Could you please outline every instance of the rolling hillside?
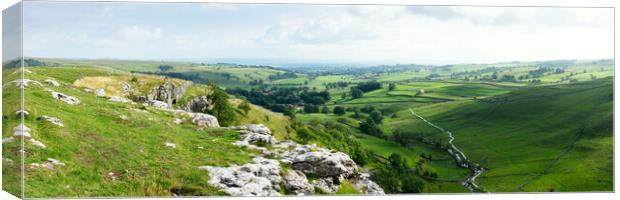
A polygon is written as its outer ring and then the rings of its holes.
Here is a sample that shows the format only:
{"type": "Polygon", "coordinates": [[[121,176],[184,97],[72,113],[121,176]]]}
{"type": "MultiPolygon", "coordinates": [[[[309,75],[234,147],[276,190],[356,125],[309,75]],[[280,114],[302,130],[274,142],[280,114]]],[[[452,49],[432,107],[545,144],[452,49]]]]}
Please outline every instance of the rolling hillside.
{"type": "MultiPolygon", "coordinates": [[[[526,88],[513,91],[509,93],[485,99],[450,102],[414,107],[415,112],[437,125],[454,133],[455,143],[468,154],[470,159],[488,169],[477,180],[487,191],[502,192],[526,191],[533,192],[560,191],[612,191],[613,145],[613,107],[612,78],[571,84],[526,88]]],[[[447,142],[446,136],[420,120],[410,116],[406,111],[397,112],[399,117],[384,126],[398,126],[414,137],[431,138],[439,139],[443,143],[447,142]]]]}
{"type": "MultiPolygon", "coordinates": [[[[218,188],[207,184],[209,176],[195,167],[200,165],[223,166],[247,163],[251,161],[249,154],[256,154],[255,150],[241,148],[230,143],[239,139],[239,133],[227,129],[195,127],[184,115],[137,104],[114,102],[96,95],[90,88],[104,88],[108,95],[118,95],[124,81],[131,83],[131,74],[98,67],[66,67],[26,67],[25,79],[32,80],[25,88],[25,109],[28,113],[25,119],[25,126],[30,129],[30,134],[37,142],[25,141],[26,184],[24,194],[29,197],[126,196],[169,196],[173,193],[180,195],[221,195],[218,188]],[[78,99],[80,104],[72,105],[53,98],[49,91],[58,92],[78,99]],[[61,162],[63,166],[45,165],[50,162],[48,157],[61,162]],[[50,118],[57,118],[59,124],[52,123],[50,118]],[[53,171],[38,166],[51,166],[53,171]],[[169,148],[165,144],[174,144],[176,148],[169,148]],[[60,85],[54,86],[49,80],[53,80],[60,85]]],[[[16,113],[20,108],[19,104],[11,104],[7,102],[19,102],[20,94],[17,86],[11,81],[20,78],[14,70],[4,70],[3,75],[3,112],[3,138],[10,138],[13,134],[13,127],[18,127],[19,117],[16,113]]],[[[281,139],[294,134],[288,123],[288,117],[252,105],[247,115],[241,115],[236,124],[266,124],[274,133],[275,137],[281,139]]],[[[18,196],[20,189],[20,152],[20,142],[3,142],[3,154],[4,162],[3,173],[4,189],[18,196]]],[[[144,92],[168,78],[138,75],[132,86],[137,91],[144,92]]],[[[189,88],[188,96],[203,90],[189,88]]],[[[231,103],[237,106],[241,101],[234,98],[231,103]]],[[[185,82],[181,80],[170,80],[176,83],[185,82]]]]}

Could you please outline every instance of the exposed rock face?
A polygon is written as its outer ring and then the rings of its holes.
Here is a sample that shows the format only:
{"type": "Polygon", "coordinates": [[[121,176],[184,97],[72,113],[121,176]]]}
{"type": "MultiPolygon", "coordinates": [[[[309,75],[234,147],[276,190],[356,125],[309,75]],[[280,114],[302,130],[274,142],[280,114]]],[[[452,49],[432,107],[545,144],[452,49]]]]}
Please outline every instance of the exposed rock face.
{"type": "Polygon", "coordinates": [[[175,118],[174,121],[175,124],[181,124],[185,121],[184,120],[179,118],[175,118]]]}
{"type": "Polygon", "coordinates": [[[8,138],[3,138],[2,141],[2,143],[10,143],[14,141],[15,140],[14,137],[6,137],[8,138]]]}
{"type": "Polygon", "coordinates": [[[21,124],[13,128],[14,132],[13,136],[17,138],[21,138],[22,136],[27,139],[31,138],[30,131],[30,129],[23,124],[21,124]]]}
{"type": "Polygon", "coordinates": [[[47,160],[40,164],[38,163],[32,163],[31,162],[30,167],[34,169],[42,167],[48,169],[54,169],[55,166],[65,166],[65,163],[63,163],[58,160],[52,158],[48,158],[47,160]]]}
{"type": "Polygon", "coordinates": [[[282,177],[283,179],[283,186],[284,186],[286,190],[290,191],[297,195],[306,195],[315,193],[315,191],[314,186],[309,183],[307,179],[305,174],[303,172],[296,170],[290,170],[282,177]]]}
{"type": "Polygon", "coordinates": [[[43,143],[32,138],[29,140],[32,145],[42,148],[46,148],[46,147],[43,143]]]}
{"type": "Polygon", "coordinates": [[[312,183],[313,186],[319,189],[323,192],[330,193],[334,193],[338,191],[339,190],[341,181],[343,181],[343,180],[331,178],[323,178],[321,179],[313,180],[312,183]]]}
{"type": "Polygon", "coordinates": [[[361,191],[365,194],[385,194],[385,191],[383,191],[383,188],[376,183],[370,180],[370,174],[366,173],[361,173],[350,179],[349,180],[350,183],[357,189],[361,191]]]}
{"type": "Polygon", "coordinates": [[[46,79],[45,82],[51,84],[51,85],[57,87],[61,85],[56,81],[51,79],[50,79],[46,79]]]}
{"type": "Polygon", "coordinates": [[[229,127],[230,129],[235,130],[242,134],[242,139],[233,143],[233,144],[259,150],[261,155],[255,158],[255,164],[248,164],[241,166],[233,166],[225,168],[206,166],[199,167],[199,169],[208,170],[211,178],[209,183],[220,187],[225,192],[233,196],[254,196],[277,195],[278,184],[282,185],[287,192],[299,195],[313,194],[317,188],[326,193],[336,193],[344,181],[348,181],[357,189],[366,194],[384,194],[383,190],[374,182],[368,179],[369,175],[365,173],[360,173],[356,164],[349,156],[341,152],[334,152],[317,146],[313,144],[307,145],[301,145],[291,141],[277,142],[268,128],[260,124],[252,124],[243,126],[229,127]],[[279,163],[291,164],[292,168],[286,171],[281,171],[279,163]],[[319,178],[310,182],[307,179],[306,174],[312,174],[319,178]],[[254,169],[262,167],[272,169],[269,173],[254,169]],[[271,145],[269,149],[260,145],[271,145]],[[265,159],[267,157],[280,160],[265,159]]]}
{"type": "Polygon", "coordinates": [[[163,85],[160,85],[152,89],[150,93],[146,95],[147,101],[151,101],[155,100],[164,102],[168,104],[169,105],[176,104],[177,102],[191,85],[193,83],[189,82],[185,82],[182,86],[176,86],[173,84],[168,80],[166,80],[163,85]]]}
{"type": "Polygon", "coordinates": [[[176,144],[168,142],[166,142],[163,144],[167,147],[172,148],[176,148],[176,144]]]}
{"type": "Polygon", "coordinates": [[[59,119],[55,117],[51,117],[44,115],[40,117],[42,118],[41,119],[45,120],[55,125],[62,127],[64,127],[64,123],[59,119]]]}
{"type": "Polygon", "coordinates": [[[166,109],[170,108],[170,105],[162,101],[156,100],[149,100],[145,102],[145,105],[151,106],[161,109],[166,109]]]}
{"type": "Polygon", "coordinates": [[[345,154],[340,152],[332,153],[320,151],[310,152],[298,155],[294,157],[292,162],[294,168],[302,171],[306,173],[313,173],[320,177],[333,177],[342,176],[347,177],[352,175],[357,172],[357,167],[355,163],[349,156],[345,154]]]}
{"type": "Polygon", "coordinates": [[[371,174],[365,173],[361,173],[348,180],[352,185],[357,189],[361,191],[366,194],[370,194],[379,195],[385,194],[384,190],[377,184],[369,179],[370,175],[371,174]]]}
{"type": "Polygon", "coordinates": [[[242,135],[243,140],[235,142],[235,144],[241,146],[245,146],[251,144],[255,144],[259,143],[264,144],[275,144],[276,140],[271,134],[271,132],[268,128],[261,124],[252,124],[248,125],[234,127],[230,127],[231,129],[238,130],[242,135]]]}
{"type": "Polygon", "coordinates": [[[279,196],[282,194],[278,193],[279,185],[282,181],[280,174],[281,167],[278,161],[274,160],[258,157],[254,159],[255,163],[238,166],[234,165],[230,167],[222,167],[202,166],[198,169],[204,170],[208,170],[210,178],[209,183],[223,189],[223,191],[233,196],[279,196]]]}
{"type": "Polygon", "coordinates": [[[96,96],[100,97],[104,97],[105,95],[105,90],[102,88],[98,88],[100,89],[96,89],[95,92],[96,96]]]}
{"type": "Polygon", "coordinates": [[[187,102],[186,107],[185,109],[190,112],[205,112],[210,110],[213,108],[212,101],[206,96],[199,96],[201,97],[197,97],[187,102]]]}
{"type": "Polygon", "coordinates": [[[60,100],[68,104],[72,105],[76,105],[80,103],[79,99],[78,99],[75,97],[66,95],[58,92],[52,91],[52,96],[56,99],[60,100]]]}
{"type": "Polygon", "coordinates": [[[192,113],[191,115],[192,119],[192,123],[198,125],[196,126],[205,127],[220,127],[219,123],[216,117],[214,117],[214,116],[202,113],[192,113]]]}
{"type": "Polygon", "coordinates": [[[42,84],[38,81],[36,81],[28,79],[16,79],[18,80],[14,80],[7,83],[4,85],[13,84],[21,88],[28,86],[28,84],[34,84],[42,86],[42,84]]]}

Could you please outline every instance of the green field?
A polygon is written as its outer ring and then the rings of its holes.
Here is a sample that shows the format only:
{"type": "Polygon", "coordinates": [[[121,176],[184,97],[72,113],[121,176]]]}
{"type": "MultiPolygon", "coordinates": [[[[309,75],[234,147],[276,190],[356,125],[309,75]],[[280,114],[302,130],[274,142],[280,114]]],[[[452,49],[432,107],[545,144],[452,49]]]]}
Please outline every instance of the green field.
{"type": "MultiPolygon", "coordinates": [[[[188,118],[171,112],[145,107],[139,104],[128,104],[111,102],[106,98],[96,96],[91,92],[84,91],[82,87],[73,86],[74,81],[87,77],[115,77],[127,74],[111,72],[107,69],[78,67],[36,67],[25,69],[32,73],[25,73],[25,78],[42,82],[43,85],[30,84],[24,89],[25,107],[29,114],[25,119],[25,125],[30,128],[32,137],[46,145],[46,148],[37,147],[26,141],[25,146],[26,158],[25,197],[32,198],[59,197],[128,196],[169,196],[180,191],[185,195],[221,195],[217,188],[207,184],[208,176],[205,171],[199,171],[196,167],[202,165],[225,166],[233,164],[243,164],[250,161],[249,153],[256,153],[251,150],[245,150],[230,144],[238,138],[238,133],[224,129],[213,128],[199,129],[189,123],[187,119],[181,124],[174,124],[175,118],[188,118]],[[53,171],[45,169],[27,167],[32,163],[41,163],[49,158],[53,158],[65,163],[65,167],[57,167],[53,171]],[[78,105],[69,105],[53,98],[46,88],[78,98],[82,102],[78,105]],[[41,119],[42,115],[56,117],[64,121],[64,126],[60,127],[41,119]],[[43,83],[45,79],[55,79],[62,85],[57,87],[43,83]],[[175,149],[165,147],[164,142],[176,143],[175,149]]],[[[288,130],[287,117],[253,106],[248,115],[242,116],[238,123],[263,123],[272,129],[276,137],[282,139],[288,130]]],[[[17,86],[8,84],[3,87],[4,92],[3,101],[3,139],[13,135],[12,128],[18,126],[19,120],[14,113],[20,108],[19,104],[11,104],[7,102],[19,102],[20,94],[17,86]]],[[[16,164],[3,166],[3,181],[4,189],[14,194],[19,195],[20,166],[16,164]]],[[[19,162],[20,142],[3,143],[3,158],[19,162]]],[[[3,72],[5,83],[20,76],[13,70],[3,72]]],[[[158,78],[138,77],[138,81],[157,81],[158,78]]]]}
{"type": "MultiPolygon", "coordinates": [[[[518,62],[486,64],[466,64],[439,66],[371,67],[362,73],[336,71],[317,73],[263,66],[156,61],[42,59],[48,66],[26,67],[25,77],[43,84],[29,84],[24,91],[25,107],[30,114],[24,121],[33,136],[48,147],[43,149],[26,142],[26,163],[40,163],[51,157],[67,165],[54,171],[26,168],[26,188],[37,188],[25,191],[26,197],[167,196],[182,190],[184,195],[224,195],[206,182],[209,176],[195,167],[203,165],[223,166],[248,163],[254,151],[232,145],[239,133],[224,129],[212,128],[202,129],[191,126],[186,118],[184,123],[176,124],[174,120],[183,116],[135,104],[116,103],[85,90],[104,87],[108,94],[130,98],[122,92],[123,83],[128,82],[140,95],[168,80],[178,85],[190,80],[198,83],[191,86],[177,106],[182,107],[186,101],[210,92],[209,87],[200,83],[212,82],[224,88],[240,88],[249,90],[258,88],[299,89],[315,92],[328,91],[330,98],[316,106],[328,111],[324,112],[304,113],[304,103],[297,102],[283,105],[292,109],[292,113],[279,113],[260,106],[247,97],[237,96],[228,101],[239,114],[234,124],[262,123],[268,126],[278,140],[294,139],[345,152],[356,159],[365,155],[363,168],[373,174],[390,166],[390,156],[397,154],[405,158],[409,169],[402,177],[413,176],[421,178],[424,193],[466,193],[471,191],[461,184],[471,173],[471,169],[459,167],[447,150],[450,139],[448,135],[412,114],[410,109],[430,122],[453,133],[455,145],[468,157],[468,161],[486,169],[475,181],[484,192],[550,192],[613,191],[613,62],[605,60],[518,62]],[[374,112],[379,114],[383,121],[375,125],[382,133],[372,135],[361,127],[374,112]],[[52,98],[48,89],[77,97],[82,102],[78,105],[68,105],[52,98]],[[354,98],[352,88],[374,80],[381,86],[354,98]],[[66,124],[60,128],[41,119],[42,115],[57,117],[66,124]],[[254,103],[247,114],[243,114],[238,108],[243,101],[254,103]],[[56,80],[62,85],[55,87],[45,83],[46,78],[56,80]],[[177,149],[165,148],[164,142],[176,143],[177,149]],[[294,74],[292,78],[272,78],[285,73],[294,74]],[[160,71],[160,65],[174,66],[168,71],[160,71]],[[311,130],[304,140],[299,130],[311,130]],[[327,87],[338,82],[345,86],[327,87]],[[344,113],[333,113],[338,108],[342,108],[344,113]]],[[[3,74],[3,102],[3,115],[3,138],[11,136],[19,121],[15,113],[19,109],[20,89],[8,82],[20,78],[15,69],[4,69],[3,74]]],[[[20,170],[18,165],[3,167],[3,189],[15,194],[19,191],[20,170]]],[[[19,162],[19,142],[3,144],[3,157],[19,162]]],[[[358,194],[347,181],[337,193],[358,194]]],[[[290,93],[290,99],[296,100],[309,93],[290,93]]]]}

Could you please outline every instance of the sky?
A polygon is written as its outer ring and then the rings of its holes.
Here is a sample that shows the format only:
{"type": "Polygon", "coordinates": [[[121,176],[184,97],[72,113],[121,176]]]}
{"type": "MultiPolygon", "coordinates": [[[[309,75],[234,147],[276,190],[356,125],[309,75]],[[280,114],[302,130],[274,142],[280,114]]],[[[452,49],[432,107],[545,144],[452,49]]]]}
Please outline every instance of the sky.
{"type": "Polygon", "coordinates": [[[100,3],[68,2],[35,2],[24,2],[24,55],[28,57],[137,59],[144,60],[184,60],[219,61],[228,59],[261,60],[296,63],[312,62],[335,63],[371,63],[394,64],[399,63],[442,64],[565,59],[588,59],[613,58],[613,8],[494,7],[432,6],[303,5],[287,4],[216,4],[212,3],[186,4],[135,3],[115,2],[100,3]]]}

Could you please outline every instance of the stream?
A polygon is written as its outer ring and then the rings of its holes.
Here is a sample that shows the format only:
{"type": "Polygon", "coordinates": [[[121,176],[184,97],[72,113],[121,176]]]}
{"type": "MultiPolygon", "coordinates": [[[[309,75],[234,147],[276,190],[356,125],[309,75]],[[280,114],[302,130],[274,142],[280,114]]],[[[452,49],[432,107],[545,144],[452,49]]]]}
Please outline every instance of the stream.
{"type": "Polygon", "coordinates": [[[482,192],[481,187],[476,184],[475,179],[482,174],[485,170],[484,168],[480,167],[477,163],[473,163],[467,159],[466,155],[453,144],[454,138],[452,133],[428,121],[421,116],[417,114],[410,108],[409,110],[412,114],[431,126],[445,133],[449,136],[450,140],[448,141],[449,147],[447,150],[449,154],[453,157],[459,167],[469,169],[470,173],[461,184],[466,187],[472,192],[482,192]]]}

